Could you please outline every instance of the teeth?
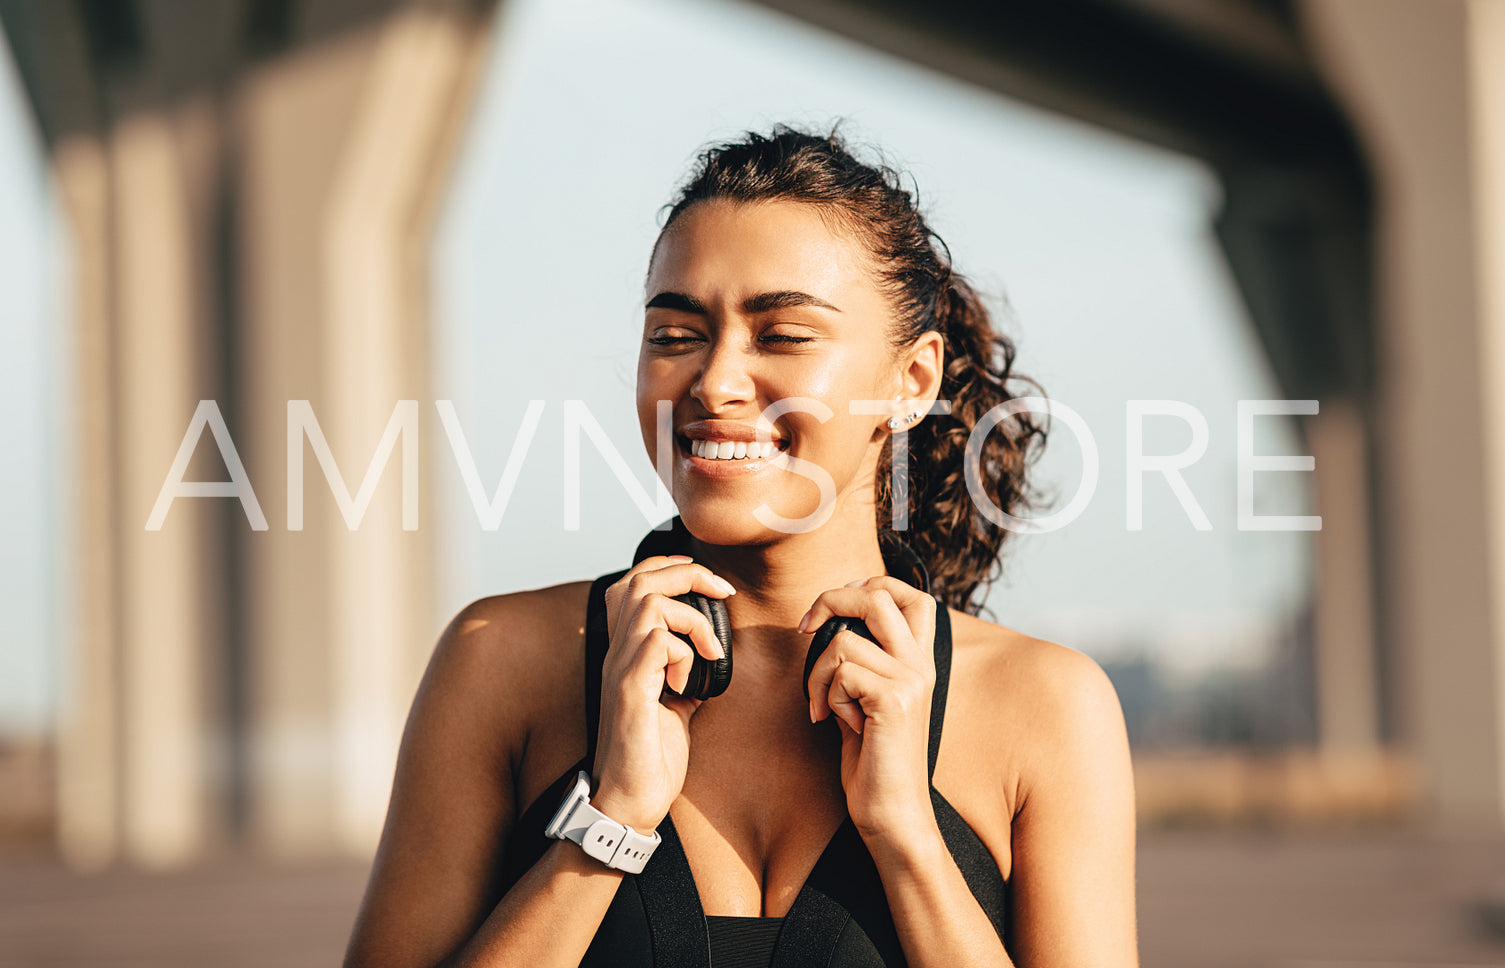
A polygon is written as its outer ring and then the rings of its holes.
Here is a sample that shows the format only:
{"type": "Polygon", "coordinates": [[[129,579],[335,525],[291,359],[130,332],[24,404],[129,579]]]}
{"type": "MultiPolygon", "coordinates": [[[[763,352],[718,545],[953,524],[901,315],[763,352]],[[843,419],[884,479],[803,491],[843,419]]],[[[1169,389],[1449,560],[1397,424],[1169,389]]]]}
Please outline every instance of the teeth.
{"type": "Polygon", "coordinates": [[[773,455],[778,449],[774,443],[744,442],[692,440],[690,444],[691,454],[704,459],[727,460],[748,459],[765,459],[773,455]]]}

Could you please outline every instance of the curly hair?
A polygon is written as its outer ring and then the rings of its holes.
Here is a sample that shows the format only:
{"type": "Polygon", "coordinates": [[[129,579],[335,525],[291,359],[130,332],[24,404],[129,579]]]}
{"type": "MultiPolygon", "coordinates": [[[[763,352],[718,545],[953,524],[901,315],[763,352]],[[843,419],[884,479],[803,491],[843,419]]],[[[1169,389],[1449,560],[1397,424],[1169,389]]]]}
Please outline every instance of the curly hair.
{"type": "MultiPolygon", "coordinates": [[[[658,239],[694,204],[715,198],[749,203],[784,200],[810,203],[864,243],[876,267],[880,287],[894,309],[890,338],[897,352],[932,330],[944,339],[945,361],[940,399],[951,402],[950,414],[933,414],[909,431],[908,493],[893,493],[892,443],[885,444],[875,484],[878,527],[884,530],[893,519],[893,501],[903,500],[908,511],[905,539],[923,561],[931,577],[932,592],[947,605],[975,615],[981,608],[979,588],[999,577],[999,553],[1007,534],[979,511],[969,493],[965,472],[966,448],[973,429],[989,411],[1016,398],[1010,380],[1018,380],[1045,396],[1037,381],[1012,373],[1016,352],[1013,342],[995,330],[986,306],[965,278],[953,270],[949,249],[923,217],[915,197],[901,187],[899,173],[883,162],[868,164],[856,158],[834,128],[824,136],[777,124],[768,136],[749,131],[742,138],[706,148],[672,204],[658,239]]],[[[983,491],[1002,511],[1016,516],[1039,499],[1026,483],[1026,469],[1038,460],[1049,431],[1026,412],[1002,420],[981,445],[979,475],[983,491]]]]}

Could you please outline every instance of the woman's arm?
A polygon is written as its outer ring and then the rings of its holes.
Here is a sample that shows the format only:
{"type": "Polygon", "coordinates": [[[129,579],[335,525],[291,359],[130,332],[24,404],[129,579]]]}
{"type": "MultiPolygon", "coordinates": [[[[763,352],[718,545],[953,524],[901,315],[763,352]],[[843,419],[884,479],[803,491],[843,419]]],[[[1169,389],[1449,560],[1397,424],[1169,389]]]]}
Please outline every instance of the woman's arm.
{"type": "MultiPolygon", "coordinates": [[[[912,965],[1016,965],[1031,968],[1135,968],[1138,964],[1134,896],[1134,793],[1127,738],[1116,692],[1099,666],[1085,655],[1044,642],[1044,649],[1029,662],[997,662],[997,675],[1027,673],[1030,687],[998,690],[1019,705],[1009,718],[1029,727],[998,743],[1024,741],[1011,842],[1012,949],[1005,953],[993,927],[971,893],[938,832],[929,828],[898,848],[874,852],[907,957],[912,965]]],[[[976,781],[1002,789],[1004,778],[981,769],[976,781]]],[[[984,765],[999,758],[968,756],[984,765]]]]}
{"type": "MultiPolygon", "coordinates": [[[[851,816],[876,863],[907,960],[913,966],[1013,966],[994,927],[971,892],[942,838],[932,806],[928,768],[930,713],[936,677],[933,655],[936,599],[892,577],[875,577],[821,594],[799,628],[814,628],[831,614],[861,617],[878,642],[865,642],[850,633],[840,633],[813,667],[809,678],[812,720],[835,715],[842,735],[842,780],[851,816]]],[[[977,782],[995,785],[1001,772],[996,757],[977,782]]]]}
{"type": "Polygon", "coordinates": [[[491,964],[577,965],[614,895],[621,875],[591,860],[574,843],[553,844],[540,863],[493,908],[503,848],[515,822],[515,778],[531,722],[579,708],[578,701],[548,704],[539,697],[558,697],[563,682],[573,682],[570,700],[580,691],[578,623],[558,622],[557,615],[583,613],[583,594],[560,588],[481,599],[461,610],[440,636],[414,700],[402,738],[386,821],[344,963],[347,968],[429,968],[474,963],[473,955],[486,948],[508,956],[491,964]]]}
{"type": "Polygon", "coordinates": [[[1090,657],[1047,642],[1029,679],[1041,685],[1029,693],[1021,710],[1034,734],[1021,767],[1012,841],[1016,961],[1031,968],[1058,968],[1089,964],[1103,968],[1135,968],[1138,964],[1135,901],[1135,803],[1130,751],[1118,696],[1106,674],[1090,657]]]}
{"type": "Polygon", "coordinates": [[[832,614],[862,617],[880,645],[843,633],[816,663],[810,678],[812,720],[835,714],[843,737],[842,778],[851,815],[877,864],[907,958],[914,966],[985,965],[996,966],[1130,968],[1137,965],[1134,913],[1134,800],[1128,745],[1118,698],[1104,672],[1088,657],[1053,643],[997,633],[998,646],[978,645],[979,664],[958,688],[986,697],[947,731],[962,744],[970,795],[990,790],[1001,804],[1013,804],[1011,882],[1014,951],[1005,951],[990,920],[970,892],[939,831],[929,796],[927,741],[935,674],[932,658],[935,599],[893,578],[877,577],[822,594],[800,626],[811,629],[832,614]]]}
{"type": "MultiPolygon", "coordinates": [[[[346,956],[346,968],[579,965],[623,877],[568,842],[552,843],[539,862],[497,901],[494,879],[515,819],[516,779],[531,730],[575,729],[582,720],[583,662],[579,622],[584,600],[556,589],[492,598],[467,606],[446,628],[429,664],[404,731],[386,824],[346,956]]],[[[679,792],[687,765],[689,720],[699,703],[686,699],[659,700],[666,683],[683,689],[695,651],[673,632],[688,634],[704,657],[717,658],[720,647],[705,616],[671,597],[693,591],[719,598],[731,593],[731,587],[688,559],[653,557],[639,563],[605,593],[610,638],[603,674],[594,807],[645,834],[658,826],[679,792]]]]}

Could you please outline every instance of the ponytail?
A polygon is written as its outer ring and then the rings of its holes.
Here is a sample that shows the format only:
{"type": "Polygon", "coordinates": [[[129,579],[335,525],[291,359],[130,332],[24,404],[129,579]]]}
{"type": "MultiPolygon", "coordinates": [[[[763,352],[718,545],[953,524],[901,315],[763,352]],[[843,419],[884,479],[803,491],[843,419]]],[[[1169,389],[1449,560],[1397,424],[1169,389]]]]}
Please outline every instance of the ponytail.
{"type": "MultiPolygon", "coordinates": [[[[993,329],[986,306],[964,278],[947,270],[936,300],[936,328],[944,338],[945,363],[939,399],[950,402],[950,414],[933,413],[910,431],[907,528],[902,535],[928,567],[932,592],[949,606],[975,615],[980,609],[978,589],[996,579],[1001,569],[999,554],[1008,532],[994,525],[976,505],[966,481],[967,444],[975,427],[992,409],[1021,395],[1010,387],[1012,378],[1044,394],[1035,381],[1012,373],[1016,350],[1013,342],[993,329]]],[[[1041,454],[1048,432],[1030,413],[1017,413],[998,423],[983,442],[976,457],[982,496],[1012,516],[1034,506],[1025,471],[1041,454]]],[[[879,527],[892,526],[891,445],[886,447],[877,472],[877,511],[879,527]]]]}

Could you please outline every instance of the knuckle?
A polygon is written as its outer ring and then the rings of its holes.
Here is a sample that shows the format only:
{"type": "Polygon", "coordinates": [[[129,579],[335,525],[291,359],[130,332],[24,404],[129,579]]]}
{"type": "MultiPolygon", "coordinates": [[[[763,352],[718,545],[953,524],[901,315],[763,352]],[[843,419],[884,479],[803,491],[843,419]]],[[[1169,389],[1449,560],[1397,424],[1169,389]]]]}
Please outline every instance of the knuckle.
{"type": "Polygon", "coordinates": [[[894,703],[898,710],[905,714],[914,713],[920,708],[923,698],[916,689],[901,686],[893,691],[894,703]]]}

